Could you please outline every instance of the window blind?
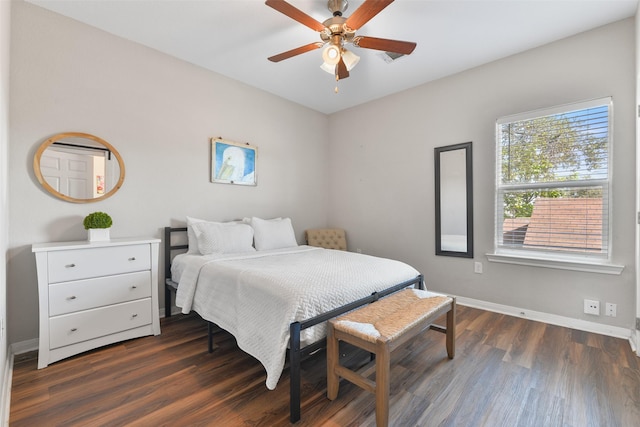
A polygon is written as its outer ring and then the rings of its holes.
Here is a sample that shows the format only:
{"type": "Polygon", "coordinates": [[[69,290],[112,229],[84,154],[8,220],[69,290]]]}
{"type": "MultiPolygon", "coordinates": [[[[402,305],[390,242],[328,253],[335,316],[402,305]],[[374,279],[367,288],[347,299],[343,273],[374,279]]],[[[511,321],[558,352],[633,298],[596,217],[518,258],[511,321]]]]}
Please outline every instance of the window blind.
{"type": "Polygon", "coordinates": [[[502,118],[497,121],[497,154],[498,174],[496,200],[496,250],[530,251],[558,255],[568,254],[595,257],[609,257],[609,197],[610,173],[609,156],[611,145],[611,97],[592,101],[564,106],[502,118]]]}

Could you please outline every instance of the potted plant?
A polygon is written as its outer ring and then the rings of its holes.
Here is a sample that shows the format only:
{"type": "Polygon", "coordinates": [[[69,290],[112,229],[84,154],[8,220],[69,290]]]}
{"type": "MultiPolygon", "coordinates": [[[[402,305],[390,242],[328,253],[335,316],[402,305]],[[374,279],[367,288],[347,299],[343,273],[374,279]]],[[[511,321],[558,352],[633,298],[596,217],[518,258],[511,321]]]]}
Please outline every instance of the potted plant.
{"type": "Polygon", "coordinates": [[[85,217],[83,223],[85,229],[88,230],[88,241],[107,241],[110,239],[109,230],[112,224],[112,218],[107,213],[101,212],[93,212],[85,217]]]}

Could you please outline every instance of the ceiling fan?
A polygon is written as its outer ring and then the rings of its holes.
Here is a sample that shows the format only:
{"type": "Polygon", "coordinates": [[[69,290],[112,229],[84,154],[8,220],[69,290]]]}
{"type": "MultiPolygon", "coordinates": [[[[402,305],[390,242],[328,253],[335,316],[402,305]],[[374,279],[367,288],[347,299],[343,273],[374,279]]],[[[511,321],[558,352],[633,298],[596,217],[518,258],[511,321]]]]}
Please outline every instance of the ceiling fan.
{"type": "Polygon", "coordinates": [[[349,77],[349,71],[359,62],[359,57],[345,48],[345,44],[350,43],[357,47],[377,50],[406,55],[411,54],[417,43],[364,36],[356,36],[355,32],[395,0],[366,0],[348,19],[342,16],[348,5],[348,0],[328,0],[328,8],[334,16],[321,23],[305,13],[283,0],[266,0],[265,4],[306,26],[318,32],[322,41],[312,43],[269,57],[268,61],[277,62],[326,46],[322,55],[324,62],[320,68],[335,75],[336,81],[349,77]]]}

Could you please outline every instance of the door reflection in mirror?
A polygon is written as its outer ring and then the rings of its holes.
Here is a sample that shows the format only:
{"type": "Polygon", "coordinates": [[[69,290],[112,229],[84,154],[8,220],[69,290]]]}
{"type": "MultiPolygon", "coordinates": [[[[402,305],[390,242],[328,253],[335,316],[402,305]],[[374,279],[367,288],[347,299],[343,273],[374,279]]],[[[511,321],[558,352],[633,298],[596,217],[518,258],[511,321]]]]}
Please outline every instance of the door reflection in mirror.
{"type": "Polygon", "coordinates": [[[79,203],[86,203],[104,199],[110,196],[121,187],[124,177],[124,165],[120,156],[113,146],[100,138],[89,134],[79,133],[66,133],[56,135],[43,143],[38,150],[34,158],[34,171],[39,182],[52,194],[64,200],[79,203]]]}

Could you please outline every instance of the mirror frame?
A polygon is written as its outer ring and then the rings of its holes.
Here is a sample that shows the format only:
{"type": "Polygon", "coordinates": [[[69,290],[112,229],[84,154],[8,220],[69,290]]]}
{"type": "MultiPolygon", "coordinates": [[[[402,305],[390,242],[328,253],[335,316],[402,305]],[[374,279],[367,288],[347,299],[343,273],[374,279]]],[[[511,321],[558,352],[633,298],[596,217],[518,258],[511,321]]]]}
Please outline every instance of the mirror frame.
{"type": "Polygon", "coordinates": [[[125,177],[125,166],[121,156],[117,150],[110,144],[104,140],[96,136],[90,134],[77,132],[67,132],[54,135],[41,144],[34,156],[33,165],[35,175],[39,183],[51,194],[63,200],[74,203],[91,203],[101,201],[110,197],[118,191],[122,185],[125,177]],[[45,150],[55,142],[62,139],[71,137],[76,138],[85,138],[99,143],[105,146],[116,158],[118,162],[120,170],[120,175],[116,185],[102,196],[90,199],[80,199],[68,196],[59,192],[47,183],[41,172],[40,167],[41,158],[45,150]]]}
{"type": "Polygon", "coordinates": [[[434,148],[435,172],[435,209],[436,255],[473,258],[473,187],[472,164],[472,142],[463,143],[434,148]],[[442,246],[441,211],[442,206],[441,187],[442,183],[441,164],[441,154],[455,150],[464,150],[465,156],[465,163],[464,167],[466,174],[466,192],[465,196],[466,204],[466,251],[443,250],[442,246]]]}

